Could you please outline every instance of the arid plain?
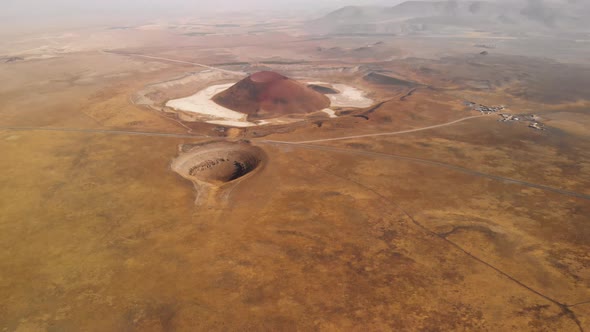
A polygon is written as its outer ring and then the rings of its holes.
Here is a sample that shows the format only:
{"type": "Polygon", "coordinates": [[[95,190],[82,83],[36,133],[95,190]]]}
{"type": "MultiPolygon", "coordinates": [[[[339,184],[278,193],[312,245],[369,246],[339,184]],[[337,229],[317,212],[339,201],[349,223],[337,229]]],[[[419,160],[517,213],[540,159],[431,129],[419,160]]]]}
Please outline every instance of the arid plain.
{"type": "Polygon", "coordinates": [[[378,35],[313,36],[291,21],[258,22],[234,20],[235,24],[154,24],[142,26],[96,28],[5,38],[0,72],[0,331],[390,331],[590,331],[590,72],[587,43],[581,43],[565,57],[541,58],[528,53],[523,45],[510,39],[484,54],[475,46],[493,39],[485,35],[459,35],[436,38],[378,35]],[[239,128],[201,121],[165,107],[167,101],[188,96],[212,84],[228,84],[262,70],[278,72],[295,80],[329,82],[355,87],[375,102],[369,107],[339,107],[330,112],[288,117],[280,122],[239,128]],[[252,173],[206,190],[174,172],[173,163],[184,148],[209,144],[249,144],[263,156],[252,173]],[[537,130],[524,121],[500,121],[499,114],[483,114],[466,104],[505,105],[507,114],[536,115],[545,130],[537,130]],[[200,189],[211,195],[203,199],[200,189]]]}

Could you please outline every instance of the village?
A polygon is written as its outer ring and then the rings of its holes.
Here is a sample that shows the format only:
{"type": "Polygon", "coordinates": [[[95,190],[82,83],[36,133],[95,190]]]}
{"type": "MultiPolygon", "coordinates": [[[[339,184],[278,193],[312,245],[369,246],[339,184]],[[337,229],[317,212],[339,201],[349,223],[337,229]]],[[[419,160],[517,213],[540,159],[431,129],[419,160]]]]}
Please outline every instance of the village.
{"type": "Polygon", "coordinates": [[[496,113],[500,116],[499,122],[527,122],[529,123],[528,127],[537,130],[545,130],[545,125],[540,122],[540,118],[534,114],[520,114],[498,113],[499,112],[504,110],[507,108],[505,105],[493,106],[488,106],[480,104],[475,103],[470,101],[466,101],[464,105],[469,106],[471,110],[480,112],[482,114],[486,115],[496,113]]]}
{"type": "Polygon", "coordinates": [[[500,119],[497,121],[504,122],[512,122],[517,121],[515,122],[524,121],[529,122],[528,127],[537,130],[545,130],[545,126],[539,120],[538,116],[534,114],[526,114],[516,115],[504,113],[499,113],[500,119]]]}

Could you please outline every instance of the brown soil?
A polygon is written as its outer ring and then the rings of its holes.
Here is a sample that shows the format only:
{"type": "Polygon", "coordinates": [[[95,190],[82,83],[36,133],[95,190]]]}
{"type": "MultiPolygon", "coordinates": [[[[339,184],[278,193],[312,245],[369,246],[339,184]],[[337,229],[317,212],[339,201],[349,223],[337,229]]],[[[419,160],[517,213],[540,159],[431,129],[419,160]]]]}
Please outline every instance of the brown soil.
{"type": "Polygon", "coordinates": [[[213,99],[217,104],[242,113],[248,114],[250,118],[260,119],[292,114],[310,113],[324,109],[330,106],[330,102],[328,98],[322,94],[296,81],[274,72],[268,71],[264,71],[253,74],[228,89],[216,95],[213,99]]]}

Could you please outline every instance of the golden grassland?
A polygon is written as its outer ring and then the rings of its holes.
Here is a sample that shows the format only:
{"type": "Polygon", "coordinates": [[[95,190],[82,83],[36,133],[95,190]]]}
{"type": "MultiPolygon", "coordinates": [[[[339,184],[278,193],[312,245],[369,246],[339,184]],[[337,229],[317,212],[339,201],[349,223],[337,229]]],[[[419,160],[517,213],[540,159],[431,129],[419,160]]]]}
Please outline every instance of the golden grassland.
{"type": "MultiPolygon", "coordinates": [[[[501,104],[508,87],[519,85],[517,75],[505,85],[485,91],[466,87],[464,80],[445,81],[461,63],[431,61],[417,65],[411,60],[381,64],[381,69],[395,69],[405,77],[437,88],[422,87],[402,100],[407,90],[368,83],[356,72],[328,72],[324,77],[345,80],[371,91],[376,99],[387,101],[364,118],[352,116],[303,122],[275,133],[261,129],[230,131],[231,139],[245,138],[266,151],[266,165],[234,186],[221,201],[196,206],[194,186],[169,169],[180,144],[204,142],[213,138],[138,135],[110,130],[187,134],[187,128],[170,117],[132,104],[129,98],[146,86],[200,68],[95,51],[67,53],[56,58],[0,65],[0,170],[0,331],[144,331],[247,330],[270,331],[318,330],[325,331],[387,330],[448,331],[464,330],[573,331],[590,329],[590,304],[578,304],[590,300],[590,207],[589,200],[396,156],[424,159],[475,171],[589,195],[590,181],[587,101],[543,100],[510,94],[511,110],[542,110],[549,130],[537,132],[520,123],[498,123],[494,115],[416,133],[315,143],[311,146],[271,144],[267,140],[297,141],[405,130],[439,124],[474,115],[461,104],[468,96],[501,104]],[[76,132],[6,129],[10,127],[75,128],[76,132]],[[424,74],[428,66],[441,72],[433,77],[424,74]]],[[[244,49],[258,56],[277,35],[250,36],[233,50],[229,45],[237,38],[225,37],[206,48],[212,37],[191,37],[194,59],[187,58],[188,50],[163,47],[152,54],[214,64],[216,51],[231,60],[243,60],[244,49]]],[[[272,53],[318,61],[317,66],[355,66],[354,61],[327,59],[314,53],[318,41],[308,41],[290,51],[287,43],[273,44],[272,53]]],[[[213,134],[214,129],[193,125],[193,134],[213,134]]],[[[325,41],[349,47],[350,39],[325,41]]],[[[503,74],[510,76],[521,63],[513,59],[514,65],[503,74]]]]}

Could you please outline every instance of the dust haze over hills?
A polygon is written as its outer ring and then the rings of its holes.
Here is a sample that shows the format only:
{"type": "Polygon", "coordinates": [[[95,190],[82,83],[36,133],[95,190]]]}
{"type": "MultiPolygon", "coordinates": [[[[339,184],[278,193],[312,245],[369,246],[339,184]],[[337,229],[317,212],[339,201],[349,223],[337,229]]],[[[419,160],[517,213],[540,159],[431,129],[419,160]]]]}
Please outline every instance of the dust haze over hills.
{"type": "Polygon", "coordinates": [[[208,15],[212,13],[241,11],[245,12],[262,11],[267,10],[288,12],[293,10],[300,11],[306,9],[315,10],[322,8],[333,10],[346,5],[363,5],[374,4],[376,0],[362,0],[358,1],[346,0],[325,0],[320,2],[308,0],[279,0],[275,1],[265,0],[251,0],[247,1],[231,0],[221,0],[213,2],[181,0],[145,0],[113,1],[115,0],[94,1],[57,0],[49,2],[38,0],[26,0],[22,1],[8,0],[3,2],[0,18],[5,19],[25,19],[35,17],[49,17],[72,18],[76,16],[91,16],[110,15],[133,17],[161,17],[165,15],[182,16],[197,16],[208,15]]]}
{"type": "Polygon", "coordinates": [[[95,1],[59,0],[54,1],[32,0],[7,0],[2,3],[0,14],[0,35],[11,35],[50,28],[54,30],[63,28],[84,27],[102,25],[127,25],[142,24],[151,20],[171,20],[182,18],[229,19],[237,13],[242,16],[249,16],[256,15],[269,19],[287,15],[293,15],[310,18],[319,12],[325,14],[342,6],[354,4],[364,5],[373,3],[373,0],[356,1],[348,0],[327,0],[319,2],[308,0],[279,0],[275,1],[265,0],[252,0],[248,1],[230,0],[222,0],[213,2],[182,0],[140,0],[118,1],[113,0],[95,1]]]}
{"type": "Polygon", "coordinates": [[[253,0],[249,1],[223,0],[212,2],[196,2],[185,0],[175,0],[171,1],[153,0],[140,1],[136,0],[122,2],[111,0],[96,2],[65,0],[52,1],[28,0],[23,1],[9,0],[4,3],[0,14],[1,26],[16,28],[32,25],[65,25],[79,23],[97,23],[132,22],[150,19],[172,19],[180,17],[207,17],[240,12],[250,14],[256,13],[270,18],[280,15],[298,16],[302,19],[315,19],[310,27],[314,32],[327,33],[400,33],[447,30],[454,27],[510,31],[535,30],[540,28],[546,30],[590,31],[590,23],[585,19],[590,13],[590,2],[582,0],[529,0],[509,1],[505,0],[471,1],[454,0],[440,1],[364,0],[330,0],[322,1],[300,0],[253,0]]]}
{"type": "Polygon", "coordinates": [[[344,7],[312,22],[310,28],[317,32],[330,33],[382,33],[405,34],[426,32],[431,33],[444,33],[466,28],[476,30],[510,33],[520,35],[526,32],[533,32],[546,34],[566,32],[590,32],[590,23],[586,18],[590,12],[590,5],[585,1],[576,0],[556,1],[531,0],[514,2],[504,1],[451,1],[408,1],[392,6],[350,6],[344,7]]]}
{"type": "Polygon", "coordinates": [[[267,18],[276,18],[281,15],[313,17],[312,15],[324,14],[343,6],[355,4],[360,5],[374,4],[374,0],[325,0],[320,2],[308,0],[251,0],[247,1],[233,0],[221,0],[212,2],[204,1],[176,0],[140,0],[118,1],[113,0],[95,1],[59,0],[54,1],[32,0],[5,0],[0,10],[0,35],[9,35],[47,27],[52,28],[88,27],[89,24],[95,25],[108,24],[117,25],[140,24],[150,20],[171,20],[181,18],[229,19],[230,15],[236,14],[252,16],[254,14],[267,18]]]}

